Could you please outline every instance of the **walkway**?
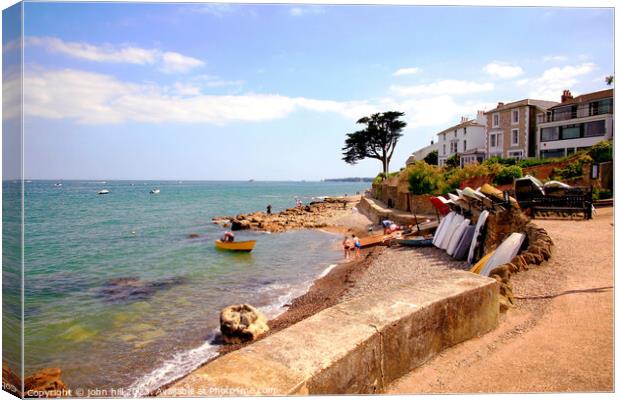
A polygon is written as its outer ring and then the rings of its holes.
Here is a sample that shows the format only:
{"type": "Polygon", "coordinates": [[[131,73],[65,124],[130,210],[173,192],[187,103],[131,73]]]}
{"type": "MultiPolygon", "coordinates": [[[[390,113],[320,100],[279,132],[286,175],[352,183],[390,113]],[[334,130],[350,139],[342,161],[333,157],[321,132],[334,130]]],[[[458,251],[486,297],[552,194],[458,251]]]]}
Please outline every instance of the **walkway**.
{"type": "Polygon", "coordinates": [[[389,394],[435,393],[569,392],[613,391],[613,297],[613,208],[601,209],[592,221],[535,220],[537,225],[546,228],[556,245],[550,262],[513,276],[512,283],[517,301],[516,307],[503,316],[499,327],[487,335],[460,344],[445,351],[426,364],[394,382],[388,390],[389,394]]]}

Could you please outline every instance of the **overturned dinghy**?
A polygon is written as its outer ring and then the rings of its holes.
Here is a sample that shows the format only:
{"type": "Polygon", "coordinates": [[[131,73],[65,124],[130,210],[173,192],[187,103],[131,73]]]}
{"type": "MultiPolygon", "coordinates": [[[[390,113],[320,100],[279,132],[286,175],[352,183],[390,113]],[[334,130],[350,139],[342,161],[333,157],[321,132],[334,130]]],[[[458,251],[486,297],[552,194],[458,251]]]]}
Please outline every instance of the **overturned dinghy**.
{"type": "Polygon", "coordinates": [[[513,258],[517,255],[525,239],[525,234],[521,233],[513,233],[506,238],[494,252],[493,254],[483,266],[479,275],[488,276],[492,270],[498,266],[511,262],[513,258]]]}

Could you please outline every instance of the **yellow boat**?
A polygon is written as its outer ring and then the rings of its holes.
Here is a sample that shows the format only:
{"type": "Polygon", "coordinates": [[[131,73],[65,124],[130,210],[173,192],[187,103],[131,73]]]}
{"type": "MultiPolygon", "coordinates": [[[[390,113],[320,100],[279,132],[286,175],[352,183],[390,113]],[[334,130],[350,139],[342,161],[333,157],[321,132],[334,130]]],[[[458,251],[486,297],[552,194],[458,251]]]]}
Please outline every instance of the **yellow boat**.
{"type": "Polygon", "coordinates": [[[257,240],[242,241],[224,242],[218,239],[215,243],[216,248],[223,250],[236,251],[248,252],[252,251],[255,245],[256,241],[257,240]]]}

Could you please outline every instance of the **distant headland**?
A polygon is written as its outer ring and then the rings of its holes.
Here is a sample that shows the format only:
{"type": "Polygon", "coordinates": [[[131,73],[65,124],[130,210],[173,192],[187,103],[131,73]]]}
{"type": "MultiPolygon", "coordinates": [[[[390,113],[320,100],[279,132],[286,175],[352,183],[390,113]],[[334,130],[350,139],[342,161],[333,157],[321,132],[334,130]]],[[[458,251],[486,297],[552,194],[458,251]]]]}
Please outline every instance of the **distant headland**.
{"type": "Polygon", "coordinates": [[[345,178],[341,178],[323,179],[324,182],[371,182],[375,179],[374,178],[368,177],[349,177],[345,178]]]}

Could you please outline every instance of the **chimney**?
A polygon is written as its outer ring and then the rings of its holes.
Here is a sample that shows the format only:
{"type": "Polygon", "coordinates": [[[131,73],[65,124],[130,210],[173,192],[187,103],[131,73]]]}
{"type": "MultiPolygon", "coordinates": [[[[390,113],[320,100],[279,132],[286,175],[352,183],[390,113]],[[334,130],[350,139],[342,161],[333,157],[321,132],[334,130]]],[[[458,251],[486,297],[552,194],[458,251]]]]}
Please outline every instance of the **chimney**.
{"type": "Polygon", "coordinates": [[[465,116],[461,116],[461,120],[460,122],[462,123],[468,120],[467,119],[465,116]]]}
{"type": "Polygon", "coordinates": [[[504,103],[502,102],[498,102],[497,107],[498,108],[502,107],[503,105],[504,107],[504,103]]]}
{"type": "Polygon", "coordinates": [[[484,111],[482,110],[478,110],[477,113],[477,117],[479,118],[484,116],[484,111]]]}
{"type": "Polygon", "coordinates": [[[562,95],[561,98],[561,103],[564,103],[568,101],[573,99],[573,97],[570,91],[568,90],[564,90],[562,95]]]}

